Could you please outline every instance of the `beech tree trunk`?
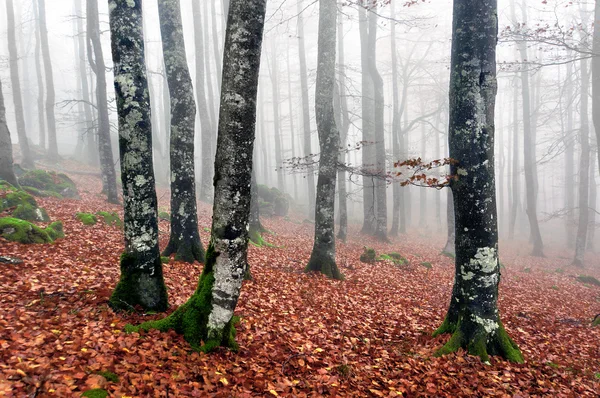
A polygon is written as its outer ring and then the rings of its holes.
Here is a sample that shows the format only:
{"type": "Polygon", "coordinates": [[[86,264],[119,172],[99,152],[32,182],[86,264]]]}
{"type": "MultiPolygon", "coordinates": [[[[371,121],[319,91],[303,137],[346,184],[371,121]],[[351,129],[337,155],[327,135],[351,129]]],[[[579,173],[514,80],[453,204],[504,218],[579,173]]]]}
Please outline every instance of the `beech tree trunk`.
{"type": "MultiPolygon", "coordinates": [[[[290,125],[291,145],[291,157],[297,157],[296,142],[294,123],[294,112],[293,95],[291,81],[291,76],[292,74],[290,64],[290,54],[289,50],[290,46],[287,46],[286,53],[287,51],[287,82],[288,94],[289,116],[290,125]]],[[[294,173],[292,176],[294,187],[294,199],[297,203],[298,199],[298,188],[297,177],[294,173]]]]}
{"type": "Polygon", "coordinates": [[[333,101],[335,81],[336,28],[337,12],[336,0],[320,0],[318,47],[318,62],[316,83],[315,108],[320,147],[319,173],[318,177],[315,216],[315,234],[313,250],[305,271],[318,271],[331,278],[338,279],[343,279],[335,261],[335,194],[339,145],[339,132],[335,123],[333,101]]]}
{"type": "Polygon", "coordinates": [[[195,80],[196,96],[196,100],[200,122],[200,133],[198,137],[201,142],[201,173],[199,195],[199,199],[204,202],[210,203],[212,201],[213,187],[213,183],[212,179],[214,170],[213,167],[213,128],[210,117],[206,96],[205,87],[204,44],[202,22],[199,0],[192,0],[192,5],[194,24],[195,62],[196,72],[195,80]]]}
{"type": "Polygon", "coordinates": [[[26,133],[24,112],[21,88],[19,74],[19,56],[17,51],[15,19],[14,14],[13,0],[6,0],[7,20],[7,30],[9,57],[10,74],[12,87],[13,98],[19,143],[22,159],[22,165],[26,168],[34,168],[35,166],[26,133]]]}
{"type": "MultiPolygon", "coordinates": [[[[338,160],[340,164],[346,164],[346,159],[347,137],[350,125],[348,106],[348,102],[346,96],[346,72],[344,54],[344,44],[343,19],[339,18],[337,36],[339,50],[338,61],[338,86],[337,95],[339,106],[339,117],[340,121],[339,125],[340,137],[340,152],[338,160]]],[[[347,237],[348,221],[347,199],[346,180],[346,171],[342,168],[338,168],[338,192],[339,214],[339,228],[337,237],[345,243],[347,237]]]]}
{"type": "Polygon", "coordinates": [[[12,142],[11,141],[10,132],[7,124],[6,115],[6,111],[4,103],[4,99],[1,79],[0,82],[0,180],[4,180],[14,186],[19,187],[18,181],[14,173],[13,164],[12,142]]]}
{"type": "Polygon", "coordinates": [[[153,167],[151,122],[149,96],[144,59],[142,0],[109,0],[109,13],[114,69],[114,83],[118,116],[121,177],[123,187],[125,252],[121,255],[121,277],[110,299],[110,305],[116,309],[127,310],[137,305],[147,310],[164,311],[168,307],[166,287],[164,283],[158,241],[157,202],[153,167]]]}
{"type": "Polygon", "coordinates": [[[211,239],[206,256],[206,262],[196,290],[190,299],[168,317],[161,320],[143,323],[139,328],[144,329],[174,330],[179,333],[194,347],[208,352],[219,346],[237,349],[233,314],[238,300],[247,263],[248,228],[251,200],[251,184],[253,144],[255,136],[256,102],[263,28],[267,0],[231,0],[225,43],[223,75],[216,160],[215,191],[211,239]]]}
{"type": "Polygon", "coordinates": [[[96,76],[96,98],[98,113],[98,142],[100,165],[104,189],[109,203],[119,203],[118,198],[116,178],[110,133],[110,126],[106,85],[106,71],[102,47],[101,45],[98,6],[97,0],[87,0],[87,32],[94,54],[89,54],[89,61],[96,76]]]}
{"type": "MultiPolygon", "coordinates": [[[[311,141],[310,112],[308,93],[308,83],[304,31],[304,25],[302,13],[303,9],[303,0],[298,0],[297,4],[298,22],[299,52],[300,80],[301,84],[302,106],[302,119],[304,142],[304,157],[312,156],[311,141]]],[[[310,166],[307,171],[308,197],[308,219],[313,219],[315,212],[315,184],[313,170],[310,166]]]]}
{"type": "Polygon", "coordinates": [[[55,93],[52,66],[48,38],[48,34],[46,21],[45,0],[38,0],[39,10],[39,16],[41,48],[44,66],[46,86],[46,114],[48,133],[48,157],[51,161],[55,161],[59,160],[56,131],[55,110],[55,93]]]}
{"type": "Polygon", "coordinates": [[[277,52],[276,43],[274,37],[271,40],[271,56],[272,60],[271,64],[270,73],[272,93],[273,123],[273,129],[275,148],[276,169],[277,177],[277,187],[282,193],[285,192],[285,186],[284,182],[282,148],[280,122],[280,101],[278,75],[277,52]]]}
{"type": "Polygon", "coordinates": [[[458,162],[451,166],[451,172],[458,178],[450,184],[454,195],[454,205],[456,225],[456,238],[455,283],[448,313],[442,325],[434,334],[451,333],[452,337],[436,354],[443,355],[464,348],[471,354],[479,356],[483,362],[489,362],[489,355],[498,355],[515,362],[523,362],[522,355],[503,327],[497,305],[499,277],[498,244],[494,172],[494,106],[497,88],[496,73],[496,50],[498,25],[496,0],[454,0],[450,87],[450,121],[449,125],[450,157],[458,162]]]}
{"type": "Polygon", "coordinates": [[[455,219],[453,198],[453,194],[451,189],[447,189],[447,241],[442,253],[447,255],[451,257],[455,257],[455,219]]]}
{"type": "MultiPolygon", "coordinates": [[[[38,119],[38,143],[41,149],[44,151],[46,150],[46,131],[45,124],[44,101],[44,86],[41,62],[41,37],[38,7],[39,6],[35,1],[32,7],[34,12],[36,41],[35,42],[35,55],[36,75],[38,91],[37,97],[38,119]]],[[[77,39],[82,41],[82,38],[77,39]]],[[[78,29],[81,31],[84,29],[78,29]]]]}
{"type": "MultiPolygon", "coordinates": [[[[392,144],[393,162],[401,161],[400,138],[401,140],[401,113],[398,92],[398,60],[396,46],[396,29],[395,22],[391,20],[391,44],[392,90],[392,144]]],[[[401,206],[401,187],[398,183],[394,183],[392,189],[393,206],[392,215],[392,224],[390,232],[390,236],[397,236],[399,231],[400,214],[401,206]]],[[[393,0],[390,4],[391,19],[395,19],[396,14],[395,9],[395,3],[393,0]]]]}
{"type": "Polygon", "coordinates": [[[196,199],[194,156],[194,140],[196,107],[191,79],[187,64],[179,0],[159,0],[158,5],[164,62],[170,96],[171,112],[170,156],[171,172],[170,182],[171,192],[171,229],[169,242],[163,253],[164,257],[176,253],[175,259],[191,263],[195,260],[204,262],[204,250],[199,236],[196,199]]]}
{"type": "MultiPolygon", "coordinates": [[[[600,54],[600,2],[596,1],[595,3],[594,20],[592,53],[596,56],[592,57],[591,65],[592,83],[592,115],[596,136],[596,141],[600,144],[600,57],[597,55],[600,54]]],[[[600,151],[596,151],[599,170],[600,172],[600,151]]]]}
{"type": "MultiPolygon", "coordinates": [[[[574,216],[575,200],[575,174],[574,170],[575,154],[575,138],[573,132],[573,107],[572,100],[573,94],[572,63],[567,63],[566,70],[567,76],[565,92],[566,102],[566,131],[564,132],[565,150],[565,206],[567,213],[565,231],[566,229],[566,242],[568,248],[574,248],[575,222],[574,216]]],[[[592,100],[594,123],[595,130],[600,130],[600,115],[596,115],[597,112],[594,106],[600,106],[600,100],[596,100],[594,92],[594,79],[592,82],[592,100]]],[[[598,57],[592,57],[592,65],[594,65],[594,60],[598,57]]],[[[600,96],[600,87],[596,93],[600,96]]],[[[592,74],[596,73],[593,69],[592,74]]]]}

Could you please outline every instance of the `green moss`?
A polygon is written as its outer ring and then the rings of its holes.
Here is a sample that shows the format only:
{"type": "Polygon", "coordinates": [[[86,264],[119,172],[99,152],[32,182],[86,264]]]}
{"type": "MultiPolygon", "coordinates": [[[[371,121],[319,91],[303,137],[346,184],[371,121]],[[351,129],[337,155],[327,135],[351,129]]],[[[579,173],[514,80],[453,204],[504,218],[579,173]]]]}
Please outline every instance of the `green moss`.
{"type": "Polygon", "coordinates": [[[95,398],[104,398],[108,397],[108,393],[106,390],[97,388],[99,389],[93,389],[85,391],[82,395],[82,397],[95,398]]]}
{"type": "Polygon", "coordinates": [[[63,199],[63,196],[60,194],[55,192],[43,190],[28,186],[23,186],[23,190],[24,190],[34,196],[41,197],[53,197],[59,199],[63,199]]]}
{"type": "Polygon", "coordinates": [[[0,218],[0,236],[8,240],[26,244],[43,243],[51,243],[53,240],[46,231],[28,221],[10,217],[0,218]]]}
{"type": "Polygon", "coordinates": [[[440,254],[446,257],[453,259],[455,259],[455,253],[448,252],[446,251],[442,251],[440,254]]]}
{"type": "Polygon", "coordinates": [[[109,382],[117,383],[119,382],[119,378],[115,373],[108,371],[99,371],[95,373],[102,376],[109,382]]]}
{"type": "Polygon", "coordinates": [[[554,285],[550,288],[557,291],[560,289],[555,285],[554,285]]]}
{"type": "Polygon", "coordinates": [[[457,325],[458,324],[450,321],[448,316],[446,316],[442,324],[439,328],[434,331],[432,335],[434,337],[436,337],[443,334],[452,334],[456,331],[457,325]]]}
{"type": "Polygon", "coordinates": [[[600,324],[600,314],[598,314],[594,319],[592,322],[592,326],[599,326],[600,324]]]}
{"type": "Polygon", "coordinates": [[[160,220],[169,221],[171,220],[170,214],[168,212],[164,211],[160,211],[158,214],[158,217],[160,220]]]}
{"type": "Polygon", "coordinates": [[[431,263],[429,262],[421,262],[420,265],[424,267],[428,270],[431,270],[433,267],[431,263]]]}
{"type": "Polygon", "coordinates": [[[562,274],[564,273],[564,269],[560,268],[558,268],[554,271],[557,273],[562,274]]]}
{"type": "Polygon", "coordinates": [[[95,225],[97,222],[97,218],[94,214],[82,212],[80,212],[76,214],[76,218],[84,224],[84,225],[88,226],[95,225]]]}
{"type": "Polygon", "coordinates": [[[56,221],[48,225],[48,226],[45,230],[46,232],[52,240],[55,240],[60,238],[64,238],[64,234],[63,225],[61,221],[56,221]]]}
{"type": "Polygon", "coordinates": [[[596,286],[600,286],[600,280],[594,277],[585,275],[579,275],[576,279],[580,282],[585,283],[583,284],[588,284],[596,286]]]}
{"type": "Polygon", "coordinates": [[[123,223],[120,218],[118,214],[116,212],[98,211],[95,215],[102,217],[105,224],[111,226],[115,226],[119,228],[123,228],[123,223]]]}
{"type": "Polygon", "coordinates": [[[165,264],[169,264],[170,260],[170,257],[166,256],[161,256],[161,263],[165,264]]]}
{"type": "Polygon", "coordinates": [[[558,369],[559,367],[559,365],[553,362],[550,361],[546,363],[548,366],[554,369],[558,369]]]}
{"type": "Polygon", "coordinates": [[[57,173],[52,171],[38,170],[33,170],[26,173],[19,178],[19,183],[25,187],[32,187],[44,191],[52,192],[70,198],[78,198],[79,196],[74,182],[66,175],[62,173],[57,173]]]}
{"type": "Polygon", "coordinates": [[[319,249],[313,248],[308,264],[305,268],[305,272],[319,272],[323,274],[329,278],[340,280],[344,280],[344,275],[340,271],[335,262],[335,259],[330,258],[330,256],[322,253],[319,249]]]}
{"type": "Polygon", "coordinates": [[[227,347],[236,351],[239,347],[235,341],[235,325],[239,319],[233,316],[221,332],[209,336],[207,326],[209,316],[212,309],[212,288],[214,284],[214,277],[213,270],[218,254],[210,244],[206,254],[206,263],[195,292],[189,299],[169,316],[160,320],[144,322],[138,326],[127,325],[125,331],[129,333],[156,329],[162,331],[173,330],[183,335],[185,339],[194,349],[209,352],[220,346],[227,347]]]}
{"type": "Polygon", "coordinates": [[[364,252],[361,254],[360,259],[361,262],[371,264],[376,262],[376,257],[377,257],[375,249],[364,247],[364,252]]]}
{"type": "Polygon", "coordinates": [[[275,248],[276,246],[270,243],[265,240],[260,232],[256,230],[250,230],[249,233],[249,242],[255,246],[258,247],[266,247],[275,248]]]}
{"type": "Polygon", "coordinates": [[[44,209],[39,207],[34,197],[28,193],[22,190],[20,190],[3,181],[0,185],[0,212],[6,211],[8,210],[13,218],[17,218],[29,221],[37,221],[46,222],[50,220],[47,213],[44,209]]]}

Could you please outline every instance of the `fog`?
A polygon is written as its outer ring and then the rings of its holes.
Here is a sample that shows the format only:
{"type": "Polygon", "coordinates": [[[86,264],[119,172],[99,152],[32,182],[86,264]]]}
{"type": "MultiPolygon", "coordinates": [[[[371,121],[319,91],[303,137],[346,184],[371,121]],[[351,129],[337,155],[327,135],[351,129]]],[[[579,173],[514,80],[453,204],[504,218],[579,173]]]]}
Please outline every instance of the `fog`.
{"type": "MultiPolygon", "coordinates": [[[[496,103],[496,129],[495,152],[499,229],[501,239],[515,238],[526,244],[530,237],[527,207],[523,144],[525,121],[529,123],[534,147],[534,196],[544,245],[573,246],[577,224],[581,146],[579,137],[582,125],[588,124],[591,132],[589,249],[597,244],[595,215],[596,207],[597,145],[593,137],[592,102],[588,101],[588,110],[581,109],[582,63],[589,64],[594,3],[559,1],[535,2],[519,0],[513,5],[507,0],[499,3],[498,92],[496,103]],[[522,73],[526,70],[529,78],[528,92],[530,115],[525,114],[522,73]],[[519,43],[525,46],[526,56],[519,52],[519,43]],[[515,8],[516,26],[511,6],[515,8]]],[[[387,172],[395,173],[393,162],[420,157],[426,162],[447,157],[448,97],[452,1],[395,2],[395,16],[389,4],[378,7],[376,64],[383,81],[387,172]],[[392,51],[396,51],[398,59],[398,93],[403,107],[400,125],[405,135],[400,159],[393,154],[392,124],[393,114],[392,51]],[[395,25],[396,48],[391,47],[391,25],[395,25]]],[[[298,165],[306,159],[299,45],[298,0],[272,0],[268,5],[260,75],[255,163],[257,182],[272,187],[279,187],[278,170],[283,168],[283,190],[294,199],[294,209],[310,218],[309,194],[307,172],[316,174],[316,168],[298,165]]],[[[85,18],[84,4],[77,7],[72,0],[55,0],[47,4],[47,22],[56,98],[57,140],[61,157],[74,158],[97,166],[99,161],[81,150],[95,133],[85,116],[79,66],[78,35],[77,18],[85,18]]],[[[374,142],[362,142],[361,98],[361,49],[357,4],[345,1],[339,3],[339,22],[343,23],[345,88],[350,123],[346,141],[341,145],[349,147],[345,159],[348,169],[346,184],[350,225],[363,222],[363,180],[360,170],[362,151],[374,142]]],[[[145,0],[144,4],[146,57],[152,103],[155,172],[158,184],[168,185],[168,97],[164,78],[157,2],[145,0]]],[[[181,4],[187,52],[192,81],[196,82],[194,23],[201,23],[204,35],[205,96],[215,135],[218,110],[220,65],[224,36],[224,16],[221,2],[201,2],[201,21],[194,19],[190,0],[182,0],[181,4]]],[[[17,0],[15,4],[17,48],[27,136],[34,145],[39,145],[38,86],[36,76],[36,22],[32,0],[17,0]]],[[[405,186],[403,214],[409,233],[444,233],[446,226],[447,189],[423,188],[405,186]]],[[[314,108],[317,59],[318,2],[305,0],[300,5],[303,22],[307,75],[311,154],[319,154],[314,108]]],[[[107,2],[100,0],[100,25],[107,72],[107,84],[114,156],[118,159],[117,121],[112,74],[107,2]]],[[[17,154],[18,141],[11,80],[6,26],[3,22],[0,43],[0,78],[3,83],[8,122],[17,154]]],[[[387,210],[390,226],[393,212],[393,187],[402,177],[387,179],[387,210]]],[[[201,149],[203,140],[196,139],[196,173],[199,181],[202,175],[201,149]]],[[[92,73],[88,65],[85,74],[93,89],[92,73]]],[[[6,7],[0,7],[1,21],[6,21],[6,7]]],[[[197,112],[197,137],[202,133],[197,112]]]]}

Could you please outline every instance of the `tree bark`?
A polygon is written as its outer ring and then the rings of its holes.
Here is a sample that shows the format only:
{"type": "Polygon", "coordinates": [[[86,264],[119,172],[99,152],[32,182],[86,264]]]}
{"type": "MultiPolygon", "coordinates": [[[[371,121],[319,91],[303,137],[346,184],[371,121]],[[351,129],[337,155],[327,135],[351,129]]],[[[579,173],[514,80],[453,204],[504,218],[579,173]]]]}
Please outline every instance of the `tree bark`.
{"type": "MultiPolygon", "coordinates": [[[[400,161],[401,157],[400,143],[401,135],[401,113],[398,92],[398,60],[396,46],[396,28],[394,20],[396,16],[395,3],[393,0],[390,4],[391,20],[391,40],[392,84],[392,150],[394,162],[400,161]]],[[[399,184],[395,183],[392,188],[393,205],[392,220],[392,224],[390,232],[390,236],[397,236],[399,231],[400,214],[401,206],[401,188],[399,184]]]]}
{"type": "Polygon", "coordinates": [[[140,329],[176,330],[194,347],[208,352],[219,346],[237,349],[233,313],[238,300],[247,263],[248,226],[251,200],[251,183],[253,144],[255,136],[256,102],[263,28],[267,0],[231,0],[226,36],[218,138],[215,165],[215,192],[211,240],[207,251],[206,262],[196,290],[190,299],[167,318],[142,324],[140,329]]]}
{"type": "Polygon", "coordinates": [[[509,337],[500,320],[497,304],[499,277],[498,244],[494,172],[494,106],[497,89],[496,72],[496,50],[498,27],[496,0],[454,0],[450,88],[450,157],[458,162],[451,166],[451,173],[458,178],[450,184],[453,192],[456,227],[456,238],[455,283],[448,313],[442,325],[434,334],[452,333],[452,337],[436,354],[441,355],[453,352],[462,347],[485,362],[489,362],[489,355],[498,355],[515,362],[524,362],[517,346],[509,337]]]}
{"type": "MultiPolygon", "coordinates": [[[[291,83],[291,78],[290,55],[289,50],[290,46],[286,46],[287,56],[287,83],[288,93],[289,115],[290,124],[291,146],[291,155],[294,159],[297,155],[296,144],[295,130],[294,125],[293,99],[293,95],[291,83]]],[[[294,199],[297,203],[298,199],[298,188],[297,177],[294,173],[292,176],[294,187],[294,199]]]]}
{"type": "Polygon", "coordinates": [[[315,110],[320,147],[319,173],[318,177],[315,216],[315,235],[313,249],[306,270],[320,272],[331,278],[338,279],[343,279],[335,261],[335,193],[339,144],[339,132],[335,123],[333,101],[335,79],[336,29],[337,11],[336,0],[320,0],[318,46],[318,61],[315,100],[315,110]]]}
{"type": "Polygon", "coordinates": [[[37,2],[34,2],[32,7],[34,12],[36,41],[35,46],[35,53],[36,75],[38,91],[37,99],[38,117],[38,143],[41,149],[44,151],[46,150],[46,133],[45,124],[44,101],[44,86],[41,63],[41,37],[39,15],[37,2]]]}
{"type": "MultiPolygon", "coordinates": [[[[340,164],[346,164],[346,157],[347,139],[350,123],[346,93],[346,73],[345,62],[343,18],[339,18],[337,36],[339,50],[338,61],[338,90],[337,95],[339,106],[339,117],[340,121],[339,125],[340,137],[340,152],[338,160],[340,164]]],[[[337,237],[345,243],[347,237],[348,221],[347,199],[346,180],[346,171],[342,168],[338,168],[338,192],[339,214],[339,228],[337,237]]]]}
{"type": "Polygon", "coordinates": [[[194,23],[195,62],[196,72],[195,80],[196,94],[196,101],[198,108],[198,113],[200,120],[200,133],[198,137],[201,141],[201,180],[199,192],[199,200],[208,203],[212,202],[214,165],[213,162],[213,127],[210,118],[206,97],[205,87],[204,44],[202,23],[199,0],[192,0],[192,8],[194,23]]]}
{"type": "MultiPolygon", "coordinates": [[[[574,216],[575,200],[575,173],[574,169],[575,155],[575,141],[573,132],[573,103],[572,99],[573,95],[572,64],[567,62],[566,71],[567,75],[565,92],[566,102],[566,131],[564,132],[565,158],[565,206],[567,213],[565,231],[566,229],[566,242],[568,248],[574,248],[575,222],[574,216]]],[[[594,123],[595,129],[600,130],[600,120],[600,115],[596,115],[597,111],[594,106],[600,106],[600,101],[597,101],[594,96],[594,88],[592,85],[592,100],[594,123]]],[[[592,67],[594,66],[593,62],[596,57],[592,58],[592,67]]],[[[600,96],[600,87],[597,93],[600,96]]],[[[596,72],[592,71],[593,75],[596,72]]]]}
{"type": "Polygon", "coordinates": [[[6,115],[6,111],[4,103],[4,98],[2,88],[2,83],[0,80],[0,180],[4,180],[14,186],[19,188],[19,184],[14,173],[13,164],[12,142],[11,141],[10,132],[7,124],[6,115]]]}
{"type": "MultiPolygon", "coordinates": [[[[593,37],[592,52],[594,55],[592,58],[591,70],[592,76],[592,115],[596,136],[597,143],[600,143],[600,56],[597,54],[600,54],[600,2],[596,1],[595,3],[594,20],[593,37]]],[[[599,170],[600,170],[600,151],[597,151],[597,158],[599,170]]]]}
{"type": "Polygon", "coordinates": [[[149,96],[144,59],[142,0],[109,0],[109,13],[114,69],[114,83],[118,115],[121,170],[121,178],[123,186],[125,251],[120,258],[121,277],[110,299],[110,304],[113,308],[124,310],[139,305],[146,310],[163,311],[168,307],[166,287],[164,283],[158,241],[157,202],[152,154],[152,138],[149,96]]]}
{"type": "Polygon", "coordinates": [[[104,189],[109,203],[119,203],[117,189],[116,177],[110,132],[110,126],[106,85],[106,71],[102,47],[101,45],[98,6],[97,0],[87,0],[87,32],[94,54],[89,54],[89,61],[96,76],[96,98],[98,113],[98,142],[100,165],[104,189]]]}
{"type": "Polygon", "coordinates": [[[282,148],[280,123],[280,102],[278,77],[277,50],[275,39],[271,38],[271,56],[272,60],[271,67],[269,71],[271,80],[272,96],[273,120],[273,129],[275,148],[276,169],[277,175],[277,187],[282,193],[285,192],[285,187],[283,169],[282,148]]]}
{"type": "Polygon", "coordinates": [[[195,260],[204,262],[204,250],[199,236],[196,199],[194,156],[194,142],[196,106],[194,96],[191,77],[188,69],[179,0],[159,0],[158,5],[164,62],[168,85],[171,111],[170,157],[171,173],[170,183],[171,191],[171,229],[169,242],[163,253],[164,257],[176,253],[175,259],[191,263],[195,260]]]}
{"type": "Polygon", "coordinates": [[[6,0],[7,20],[7,30],[9,57],[10,70],[13,98],[17,128],[17,133],[19,140],[19,145],[21,152],[23,168],[34,168],[35,166],[29,144],[26,131],[21,88],[19,75],[18,56],[16,38],[16,33],[13,0],[6,0]]]}
{"type": "MultiPolygon", "coordinates": [[[[304,156],[308,157],[312,155],[311,142],[310,110],[309,106],[307,69],[305,48],[304,25],[302,13],[303,9],[303,0],[298,0],[297,4],[298,20],[299,54],[300,77],[302,101],[302,113],[304,145],[304,156]]],[[[308,218],[313,219],[315,212],[315,184],[313,170],[310,166],[307,171],[308,197],[308,218]]]]}
{"type": "Polygon", "coordinates": [[[59,158],[56,132],[55,109],[55,93],[53,75],[46,20],[45,4],[45,0],[38,0],[41,46],[46,82],[46,113],[48,133],[48,158],[52,161],[57,161],[59,158]]]}
{"type": "Polygon", "coordinates": [[[447,241],[442,253],[446,255],[451,257],[455,257],[455,219],[453,198],[453,194],[451,189],[447,189],[447,241]]]}

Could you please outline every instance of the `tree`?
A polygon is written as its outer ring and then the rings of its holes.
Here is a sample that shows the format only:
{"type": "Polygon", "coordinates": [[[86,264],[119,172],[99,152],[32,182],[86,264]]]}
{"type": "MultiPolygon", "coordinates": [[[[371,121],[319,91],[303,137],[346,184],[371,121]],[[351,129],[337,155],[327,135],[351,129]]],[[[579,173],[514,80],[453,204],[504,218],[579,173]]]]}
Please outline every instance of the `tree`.
{"type": "Polygon", "coordinates": [[[6,111],[5,107],[1,80],[0,83],[0,180],[4,180],[17,188],[19,184],[13,170],[13,161],[12,146],[9,128],[8,127],[6,117],[6,111]]]}
{"type": "Polygon", "coordinates": [[[205,78],[204,43],[199,0],[192,0],[192,8],[194,23],[195,62],[196,72],[195,78],[196,100],[200,122],[200,135],[197,137],[202,137],[201,144],[201,174],[199,194],[199,200],[206,202],[210,202],[213,190],[212,182],[213,174],[213,127],[210,118],[205,90],[205,78]]]}
{"type": "Polygon", "coordinates": [[[170,157],[171,165],[171,233],[169,242],[162,255],[166,256],[176,252],[176,259],[188,262],[199,261],[204,261],[204,250],[199,236],[196,201],[194,155],[194,134],[196,107],[191,79],[187,64],[179,0],[159,0],[158,5],[164,62],[170,95],[171,111],[170,157]]]}
{"type": "MultiPolygon", "coordinates": [[[[308,83],[305,44],[304,31],[304,25],[302,13],[303,11],[303,0],[297,1],[298,25],[299,51],[300,82],[301,84],[302,106],[302,119],[304,143],[304,157],[312,156],[311,143],[310,112],[308,94],[308,83]]],[[[310,167],[307,172],[308,196],[308,218],[311,220],[315,213],[315,184],[313,171],[310,167]]]]}
{"type": "Polygon", "coordinates": [[[35,34],[36,38],[35,45],[35,58],[36,74],[38,93],[37,97],[38,119],[38,143],[40,148],[45,152],[46,146],[46,139],[44,107],[44,86],[41,62],[41,38],[39,14],[37,2],[34,2],[33,7],[35,23],[35,34]]]}
{"type": "Polygon", "coordinates": [[[129,330],[144,329],[174,330],[179,333],[194,347],[209,351],[218,346],[237,348],[233,313],[238,300],[247,263],[248,224],[250,211],[252,158],[255,129],[257,91],[266,0],[232,0],[230,4],[223,63],[223,74],[216,159],[215,164],[215,192],[211,238],[206,257],[206,262],[196,290],[192,297],[168,317],[161,320],[148,322],[129,330]]]}
{"type": "Polygon", "coordinates": [[[6,0],[7,18],[7,29],[10,71],[14,106],[17,125],[17,132],[19,140],[19,146],[21,150],[23,167],[30,168],[35,167],[30,149],[26,131],[22,97],[19,74],[17,46],[16,43],[16,32],[14,16],[13,0],[6,0]]]}
{"type": "Polygon", "coordinates": [[[284,180],[284,170],[282,162],[283,160],[282,152],[283,152],[281,139],[280,116],[279,112],[280,108],[280,103],[278,75],[277,52],[276,40],[273,38],[271,41],[271,52],[272,64],[269,70],[270,74],[272,91],[273,121],[273,128],[275,148],[275,152],[277,175],[277,187],[282,193],[286,191],[284,180]]]}
{"type": "Polygon", "coordinates": [[[46,114],[48,133],[48,156],[51,161],[59,160],[56,131],[55,108],[55,91],[54,87],[53,74],[48,37],[48,33],[46,21],[45,0],[38,0],[41,47],[46,83],[46,114]]]}
{"type": "Polygon", "coordinates": [[[110,299],[110,305],[116,309],[130,309],[137,304],[148,310],[163,311],[168,307],[166,287],[164,283],[158,241],[157,202],[152,154],[152,139],[149,97],[144,58],[142,0],[109,0],[109,15],[114,67],[114,83],[118,116],[121,177],[123,187],[125,252],[122,254],[120,263],[121,277],[110,299]]]}
{"type": "Polygon", "coordinates": [[[497,0],[454,0],[453,17],[450,89],[450,117],[449,128],[450,156],[454,161],[451,165],[451,173],[456,177],[451,183],[454,199],[456,241],[455,280],[449,310],[443,323],[434,334],[452,333],[452,337],[436,354],[441,355],[453,352],[462,347],[487,362],[489,355],[500,355],[514,362],[522,362],[523,358],[516,344],[510,339],[501,322],[497,305],[499,277],[498,244],[494,172],[494,109],[497,86],[496,76],[497,0]]]}
{"type": "Polygon", "coordinates": [[[343,277],[339,270],[335,261],[335,194],[339,145],[339,132],[335,123],[333,101],[335,80],[336,30],[337,11],[336,0],[320,0],[318,48],[318,62],[316,82],[315,109],[320,147],[319,169],[315,210],[315,233],[313,249],[306,270],[320,272],[331,278],[339,279],[343,277]]]}
{"type": "Polygon", "coordinates": [[[97,0],[87,0],[86,16],[87,20],[87,36],[94,54],[88,54],[88,59],[92,69],[96,76],[96,102],[98,113],[98,146],[101,172],[103,184],[103,189],[107,195],[107,199],[109,203],[119,203],[118,198],[116,178],[110,133],[110,126],[106,85],[106,70],[100,36],[100,32],[98,6],[97,0]]]}

